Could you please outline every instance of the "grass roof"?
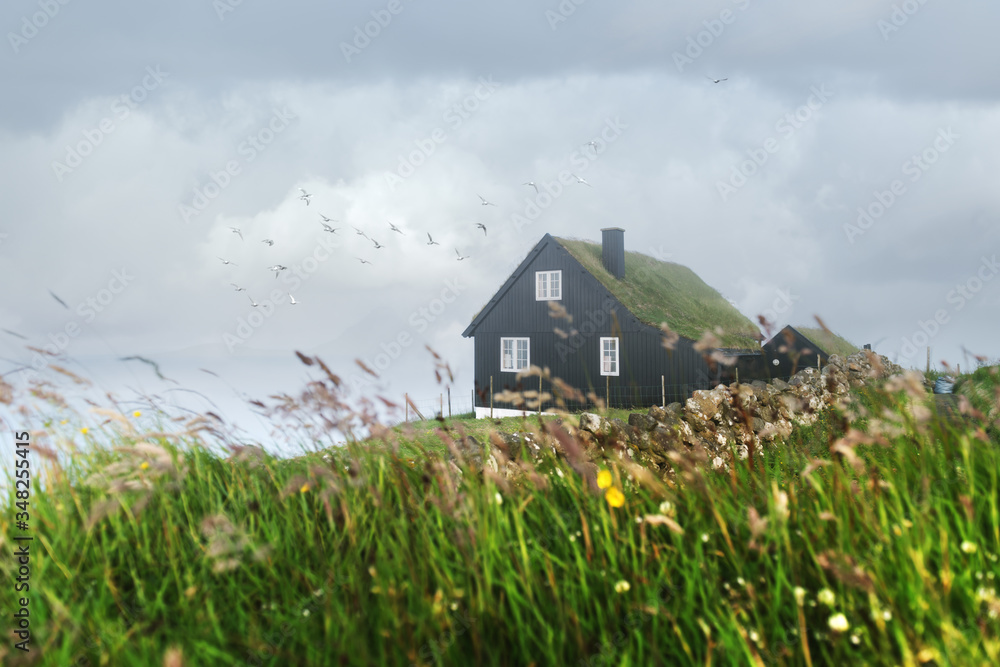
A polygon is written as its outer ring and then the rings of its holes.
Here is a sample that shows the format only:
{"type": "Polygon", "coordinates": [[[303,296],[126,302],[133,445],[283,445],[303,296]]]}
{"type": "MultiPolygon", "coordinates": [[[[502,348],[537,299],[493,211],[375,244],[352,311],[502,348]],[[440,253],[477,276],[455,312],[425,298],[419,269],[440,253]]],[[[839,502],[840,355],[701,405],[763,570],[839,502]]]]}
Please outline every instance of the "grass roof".
{"type": "Polygon", "coordinates": [[[829,355],[836,354],[846,358],[848,356],[860,350],[860,347],[854,344],[842,337],[836,334],[817,327],[795,326],[793,327],[829,355]]]}
{"type": "Polygon", "coordinates": [[[759,328],[725,299],[719,292],[709,286],[687,267],[675,263],[662,261],[637,252],[625,252],[625,276],[621,281],[615,278],[602,266],[602,245],[586,241],[557,238],[556,240],[642,322],[657,327],[665,321],[674,332],[696,341],[707,331],[713,331],[718,327],[722,329],[722,347],[736,349],[759,350],[759,328]]]}

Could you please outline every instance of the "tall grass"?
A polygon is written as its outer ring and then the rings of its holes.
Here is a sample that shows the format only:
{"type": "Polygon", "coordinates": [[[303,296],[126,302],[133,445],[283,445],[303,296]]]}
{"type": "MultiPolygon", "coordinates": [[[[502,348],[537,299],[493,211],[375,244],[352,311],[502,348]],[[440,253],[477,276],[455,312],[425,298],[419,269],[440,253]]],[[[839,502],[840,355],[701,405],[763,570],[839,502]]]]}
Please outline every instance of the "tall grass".
{"type": "MultiPolygon", "coordinates": [[[[821,420],[755,458],[756,470],[736,457],[729,472],[713,470],[699,451],[672,452],[673,474],[660,478],[614,454],[595,465],[579,458],[580,443],[571,427],[529,419],[547,445],[535,460],[519,461],[516,478],[475,470],[398,432],[383,431],[378,439],[291,460],[277,460],[252,447],[223,456],[205,447],[195,427],[175,435],[132,432],[121,416],[110,447],[79,447],[62,463],[48,462],[49,485],[30,499],[34,536],[31,587],[32,652],[24,655],[5,639],[3,665],[159,665],[167,659],[185,665],[849,665],[994,665],[1000,663],[1000,601],[996,594],[1000,545],[1000,456],[997,441],[984,436],[986,416],[941,420],[925,392],[913,382],[894,381],[885,390],[857,392],[850,408],[825,412],[821,420]]],[[[8,497],[0,521],[3,547],[0,607],[13,608],[11,541],[14,498],[8,497]]],[[[441,423],[437,439],[459,441],[468,422],[441,423]]],[[[7,613],[0,624],[9,637],[7,613]]]]}

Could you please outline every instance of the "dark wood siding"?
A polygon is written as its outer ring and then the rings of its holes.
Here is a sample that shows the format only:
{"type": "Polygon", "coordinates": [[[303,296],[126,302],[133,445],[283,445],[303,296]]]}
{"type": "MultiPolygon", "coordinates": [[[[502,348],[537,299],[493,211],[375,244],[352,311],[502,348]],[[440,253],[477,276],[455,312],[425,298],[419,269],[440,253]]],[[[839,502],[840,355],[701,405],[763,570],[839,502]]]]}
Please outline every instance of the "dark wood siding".
{"type": "MultiPolygon", "coordinates": [[[[477,405],[483,407],[490,405],[489,387],[492,376],[494,392],[538,390],[538,379],[533,377],[518,381],[515,373],[500,372],[500,339],[504,337],[527,337],[530,341],[530,364],[548,369],[552,375],[585,392],[592,391],[605,401],[610,388],[611,405],[618,407],[646,406],[662,402],[661,379],[667,402],[684,401],[693,390],[710,388],[727,379],[721,367],[711,368],[689,339],[681,338],[673,351],[663,349],[660,331],[639,321],[595,278],[552,238],[546,235],[520,268],[521,273],[474,326],[475,370],[477,405]],[[556,302],[574,317],[572,323],[551,317],[548,301],[535,301],[535,272],[562,270],[562,299],[556,302]],[[601,337],[619,337],[620,374],[609,378],[600,374],[601,337]],[[577,333],[564,339],[555,332],[556,327],[568,333],[575,329],[577,333]]],[[[543,391],[551,391],[550,383],[544,382],[543,391]]],[[[495,407],[514,407],[494,402],[495,407]]]]}
{"type": "Polygon", "coordinates": [[[794,373],[807,367],[816,367],[818,354],[822,365],[826,365],[828,357],[827,353],[810,341],[793,327],[786,326],[768,341],[763,346],[764,355],[768,360],[765,365],[769,366],[770,376],[786,379],[794,373]],[[778,365],[773,364],[774,359],[778,360],[778,365]]]}

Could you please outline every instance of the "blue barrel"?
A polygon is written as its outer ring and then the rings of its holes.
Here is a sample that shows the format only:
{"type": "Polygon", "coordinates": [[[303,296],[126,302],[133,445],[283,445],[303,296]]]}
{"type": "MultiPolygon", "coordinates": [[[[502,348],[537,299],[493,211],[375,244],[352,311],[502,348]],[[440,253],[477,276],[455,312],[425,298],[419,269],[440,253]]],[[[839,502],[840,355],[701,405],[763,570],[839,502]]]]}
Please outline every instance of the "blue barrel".
{"type": "Polygon", "coordinates": [[[940,376],[935,382],[933,390],[935,394],[951,394],[954,387],[954,379],[947,376],[940,376]]]}

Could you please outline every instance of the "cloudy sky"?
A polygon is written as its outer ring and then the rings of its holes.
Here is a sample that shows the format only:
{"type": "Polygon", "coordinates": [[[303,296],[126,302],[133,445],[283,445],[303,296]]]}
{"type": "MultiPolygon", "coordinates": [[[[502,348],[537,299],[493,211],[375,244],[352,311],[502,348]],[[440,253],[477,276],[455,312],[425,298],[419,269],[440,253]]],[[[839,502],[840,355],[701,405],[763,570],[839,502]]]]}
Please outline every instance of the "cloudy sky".
{"type": "Polygon", "coordinates": [[[997,41],[1000,6],[988,0],[811,3],[726,0],[686,3],[588,0],[483,2],[190,0],[162,3],[11,0],[0,7],[0,69],[6,90],[0,112],[0,279],[6,287],[0,307],[0,331],[2,370],[33,361],[25,345],[55,346],[105,390],[177,396],[147,366],[117,359],[136,354],[159,361],[164,374],[235,410],[239,397],[297,390],[306,376],[292,351],[319,355],[346,378],[362,375],[353,359],[384,362],[373,390],[431,402],[439,393],[426,343],[443,354],[455,372],[454,397],[467,405],[472,383],[472,345],[459,334],[543,233],[599,240],[602,226],[623,226],[627,248],[687,265],[752,318],[761,313],[778,323],[811,323],[817,313],[833,329],[906,365],[923,366],[928,344],[936,361],[970,364],[962,350],[1000,358],[1000,264],[1000,115],[997,41]],[[560,172],[573,172],[592,185],[560,182],[560,172]],[[335,221],[336,235],[323,232],[321,214],[335,221]]]}

